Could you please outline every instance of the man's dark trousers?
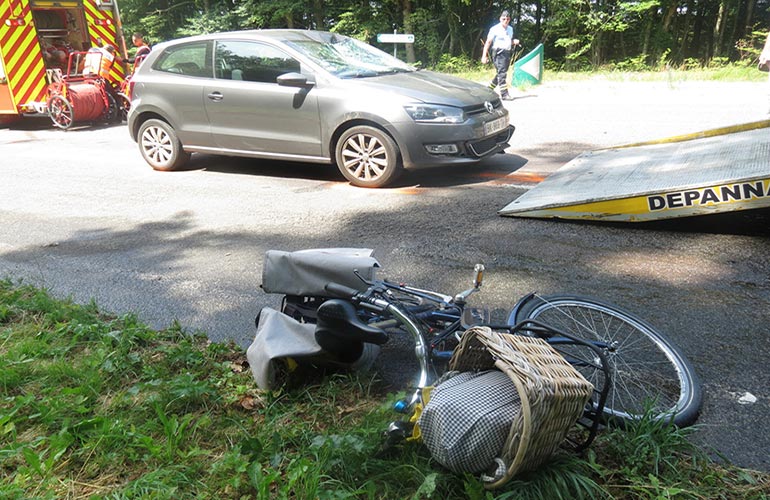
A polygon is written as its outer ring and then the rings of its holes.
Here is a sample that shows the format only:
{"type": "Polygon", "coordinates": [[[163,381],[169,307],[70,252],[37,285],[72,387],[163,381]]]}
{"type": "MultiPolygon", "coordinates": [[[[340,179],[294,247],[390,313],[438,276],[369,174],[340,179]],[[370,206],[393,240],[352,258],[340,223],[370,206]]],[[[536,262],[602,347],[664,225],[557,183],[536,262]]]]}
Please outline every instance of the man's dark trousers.
{"type": "Polygon", "coordinates": [[[508,91],[506,83],[507,74],[511,60],[511,50],[496,49],[494,53],[493,63],[497,71],[497,73],[490,86],[492,88],[497,87],[503,96],[507,95],[508,91]]]}

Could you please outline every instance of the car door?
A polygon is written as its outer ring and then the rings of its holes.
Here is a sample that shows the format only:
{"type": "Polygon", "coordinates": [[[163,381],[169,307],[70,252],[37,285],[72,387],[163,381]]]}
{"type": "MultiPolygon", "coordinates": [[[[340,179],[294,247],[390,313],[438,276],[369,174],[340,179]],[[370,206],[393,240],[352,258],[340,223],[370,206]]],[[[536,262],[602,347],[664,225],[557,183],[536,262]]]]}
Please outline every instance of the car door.
{"type": "Polygon", "coordinates": [[[209,82],[213,81],[212,56],[212,42],[203,40],[173,45],[163,50],[154,63],[151,70],[142,73],[137,91],[143,107],[148,111],[159,111],[169,120],[176,129],[179,138],[185,146],[210,146],[213,141],[207,116],[203,104],[204,97],[203,88],[209,82]]]}
{"type": "Polygon", "coordinates": [[[293,72],[298,73],[302,70],[300,62],[275,46],[250,40],[218,40],[215,47],[215,77],[204,91],[205,107],[215,140],[219,147],[234,152],[262,153],[269,157],[274,154],[313,158],[321,157],[320,124],[317,99],[311,87],[282,86],[275,81],[279,75],[293,72]]]}

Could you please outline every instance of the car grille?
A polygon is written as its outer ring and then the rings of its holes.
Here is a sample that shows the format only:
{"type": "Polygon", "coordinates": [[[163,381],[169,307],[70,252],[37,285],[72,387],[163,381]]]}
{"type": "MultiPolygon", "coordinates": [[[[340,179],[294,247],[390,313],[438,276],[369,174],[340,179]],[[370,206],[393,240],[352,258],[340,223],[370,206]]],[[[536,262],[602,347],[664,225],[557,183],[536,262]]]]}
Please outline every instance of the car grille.
{"type": "MultiPolygon", "coordinates": [[[[481,103],[476,105],[464,107],[463,110],[468,116],[472,116],[489,113],[483,103],[481,103]]],[[[498,98],[489,102],[491,102],[495,110],[499,109],[503,106],[501,100],[498,98]]]]}
{"type": "Polygon", "coordinates": [[[468,143],[467,146],[468,151],[475,157],[480,158],[488,154],[497,149],[499,145],[504,144],[506,145],[513,133],[515,127],[511,126],[500,133],[496,135],[483,140],[468,143]]]}

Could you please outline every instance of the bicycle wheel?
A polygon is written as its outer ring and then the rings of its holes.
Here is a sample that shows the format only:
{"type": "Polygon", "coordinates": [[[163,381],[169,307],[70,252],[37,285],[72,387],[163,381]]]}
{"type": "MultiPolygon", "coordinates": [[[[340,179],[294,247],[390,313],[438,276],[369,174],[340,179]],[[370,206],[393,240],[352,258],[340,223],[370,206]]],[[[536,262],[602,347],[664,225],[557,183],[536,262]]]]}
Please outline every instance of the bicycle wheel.
{"type": "MultiPolygon", "coordinates": [[[[701,403],[700,383],[692,367],[678,348],[667,338],[644,321],[617,307],[595,299],[567,295],[533,296],[518,307],[515,322],[532,319],[580,338],[602,343],[609,364],[612,383],[604,409],[604,415],[622,422],[637,419],[648,411],[656,419],[672,420],[676,426],[685,426],[693,423],[697,417],[701,403]]],[[[602,371],[578,361],[585,358],[597,364],[597,356],[585,346],[558,344],[557,349],[596,387],[602,387],[604,376],[602,371]]]]}

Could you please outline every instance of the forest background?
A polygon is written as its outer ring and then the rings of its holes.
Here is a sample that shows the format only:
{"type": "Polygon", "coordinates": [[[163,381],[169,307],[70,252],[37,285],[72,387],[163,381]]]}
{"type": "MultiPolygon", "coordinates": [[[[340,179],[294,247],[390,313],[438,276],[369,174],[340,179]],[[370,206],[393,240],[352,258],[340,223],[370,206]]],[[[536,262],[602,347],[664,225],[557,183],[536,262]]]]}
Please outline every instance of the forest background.
{"type": "Polygon", "coordinates": [[[355,37],[392,53],[394,45],[377,43],[377,33],[414,33],[416,43],[397,46],[399,57],[411,63],[443,71],[462,71],[477,64],[488,29],[497,22],[501,11],[507,8],[511,13],[515,36],[522,41],[525,52],[540,43],[544,45],[546,69],[574,71],[614,70],[627,71],[657,70],[666,68],[687,69],[735,64],[748,66],[756,64],[759,52],[770,27],[770,0],[543,0],[512,2],[475,0],[121,0],[120,7],[125,33],[142,32],[151,43],[188,35],[240,29],[289,28],[326,30],[355,37]]]}

